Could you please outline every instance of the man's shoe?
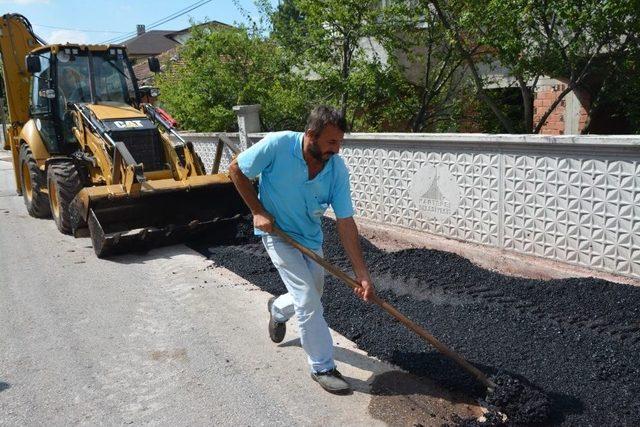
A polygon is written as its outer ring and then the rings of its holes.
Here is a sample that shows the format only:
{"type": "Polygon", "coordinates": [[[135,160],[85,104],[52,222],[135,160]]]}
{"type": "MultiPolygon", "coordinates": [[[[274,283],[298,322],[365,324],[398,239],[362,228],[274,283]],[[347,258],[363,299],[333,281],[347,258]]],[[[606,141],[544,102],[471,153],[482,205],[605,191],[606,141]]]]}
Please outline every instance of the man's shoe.
{"type": "Polygon", "coordinates": [[[330,393],[339,394],[348,394],[352,391],[351,387],[343,377],[338,370],[335,368],[329,371],[318,373],[313,372],[311,375],[312,379],[320,384],[320,386],[330,393]]]}
{"type": "Polygon", "coordinates": [[[272,314],[271,310],[274,302],[277,297],[274,296],[269,299],[268,304],[268,309],[270,317],[269,322],[268,328],[269,332],[269,336],[274,343],[278,343],[282,342],[285,336],[286,332],[286,323],[280,322],[275,321],[272,314]]]}

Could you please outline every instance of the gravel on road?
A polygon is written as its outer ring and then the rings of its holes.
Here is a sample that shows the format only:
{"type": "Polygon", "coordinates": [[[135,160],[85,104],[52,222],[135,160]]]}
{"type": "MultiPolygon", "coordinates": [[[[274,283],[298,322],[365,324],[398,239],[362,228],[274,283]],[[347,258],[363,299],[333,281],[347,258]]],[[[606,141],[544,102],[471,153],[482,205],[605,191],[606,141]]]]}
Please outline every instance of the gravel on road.
{"type": "MultiPolygon", "coordinates": [[[[545,392],[551,399],[551,424],[567,426],[604,425],[640,425],[640,288],[591,278],[574,278],[544,281],[507,276],[480,268],[461,256],[446,252],[424,249],[409,249],[386,253],[364,238],[360,240],[379,295],[490,376],[502,373],[525,379],[545,392]]],[[[383,311],[356,298],[351,290],[337,279],[327,276],[324,298],[325,314],[330,327],[342,334],[373,356],[392,363],[416,375],[427,377],[448,388],[481,399],[486,392],[475,379],[383,311]]],[[[253,236],[250,223],[242,223],[237,239],[229,245],[209,248],[205,245],[196,248],[217,263],[275,295],[287,292],[258,239],[253,236]]],[[[325,235],[324,254],[329,261],[348,271],[350,264],[339,242],[334,222],[328,219],[323,224],[325,235]]]]}

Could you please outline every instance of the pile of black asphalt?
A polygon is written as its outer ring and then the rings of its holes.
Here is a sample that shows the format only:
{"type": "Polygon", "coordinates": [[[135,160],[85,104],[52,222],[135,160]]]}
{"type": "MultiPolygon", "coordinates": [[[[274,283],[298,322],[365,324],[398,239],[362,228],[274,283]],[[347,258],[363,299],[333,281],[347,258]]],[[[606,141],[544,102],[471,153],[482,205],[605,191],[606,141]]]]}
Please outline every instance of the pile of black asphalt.
{"type": "MultiPolygon", "coordinates": [[[[379,295],[487,374],[497,378],[520,378],[543,391],[550,399],[550,417],[543,424],[574,426],[595,425],[638,426],[640,422],[640,288],[591,278],[576,278],[542,281],[507,276],[478,267],[463,257],[447,252],[424,249],[409,249],[386,253],[363,238],[361,243],[379,295]]],[[[355,297],[352,290],[333,277],[327,276],[323,299],[326,318],[330,326],[373,356],[392,363],[418,376],[425,376],[447,388],[481,400],[486,398],[486,390],[474,378],[375,305],[364,303],[355,297]]],[[[236,240],[225,246],[200,245],[196,248],[216,263],[232,271],[266,291],[276,295],[286,292],[285,288],[249,223],[242,223],[236,240]]],[[[326,220],[323,225],[325,232],[324,256],[331,262],[348,271],[351,267],[339,242],[333,221],[326,220]]],[[[527,419],[525,409],[509,420],[509,424],[533,424],[537,416],[527,419]]],[[[484,402],[499,405],[505,397],[497,394],[494,402],[484,402]]]]}

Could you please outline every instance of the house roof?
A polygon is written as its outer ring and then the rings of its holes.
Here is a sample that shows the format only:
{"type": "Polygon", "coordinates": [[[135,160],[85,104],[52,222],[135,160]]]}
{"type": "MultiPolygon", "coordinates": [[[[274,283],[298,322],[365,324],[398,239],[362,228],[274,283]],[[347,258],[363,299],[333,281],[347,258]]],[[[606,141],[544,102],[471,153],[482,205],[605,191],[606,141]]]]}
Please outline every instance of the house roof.
{"type": "MultiPolygon", "coordinates": [[[[153,79],[154,74],[149,69],[147,61],[141,61],[133,66],[133,71],[140,85],[151,84],[153,79]]],[[[180,62],[179,56],[178,45],[169,50],[159,55],[158,58],[161,64],[166,64],[168,61],[173,59],[180,62]]]]}
{"type": "MultiPolygon", "coordinates": [[[[209,27],[220,27],[233,28],[233,26],[219,21],[213,20],[212,21],[208,21],[203,23],[197,24],[196,27],[206,26],[209,27]]],[[[190,32],[192,28],[193,27],[187,27],[183,29],[178,31],[175,31],[168,35],[166,36],[173,39],[173,37],[179,35],[190,32]]]]}
{"type": "MultiPolygon", "coordinates": [[[[127,48],[129,56],[155,56],[167,51],[181,44],[175,40],[175,37],[186,33],[190,32],[192,27],[188,27],[178,31],[156,30],[151,30],[127,40],[123,43],[127,48]]],[[[232,28],[232,26],[218,21],[213,20],[196,26],[223,27],[232,28]]]]}
{"type": "Polygon", "coordinates": [[[169,37],[177,32],[175,31],[151,30],[128,40],[123,43],[127,48],[128,53],[132,56],[141,55],[154,56],[171,49],[180,44],[169,37]]]}

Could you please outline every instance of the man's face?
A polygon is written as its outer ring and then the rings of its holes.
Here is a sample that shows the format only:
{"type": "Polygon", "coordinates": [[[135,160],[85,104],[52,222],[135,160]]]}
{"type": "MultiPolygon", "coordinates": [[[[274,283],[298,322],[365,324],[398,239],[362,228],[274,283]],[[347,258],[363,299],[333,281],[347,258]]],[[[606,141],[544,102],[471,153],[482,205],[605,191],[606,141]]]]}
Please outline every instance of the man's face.
{"type": "Polygon", "coordinates": [[[66,85],[70,86],[74,85],[74,80],[73,75],[69,69],[65,69],[63,73],[63,80],[66,85]]]}
{"type": "Polygon", "coordinates": [[[306,132],[310,142],[309,146],[309,150],[311,154],[316,160],[324,162],[328,161],[331,156],[338,153],[342,144],[344,136],[344,132],[334,125],[326,125],[320,134],[316,136],[310,131],[306,132]]]}

